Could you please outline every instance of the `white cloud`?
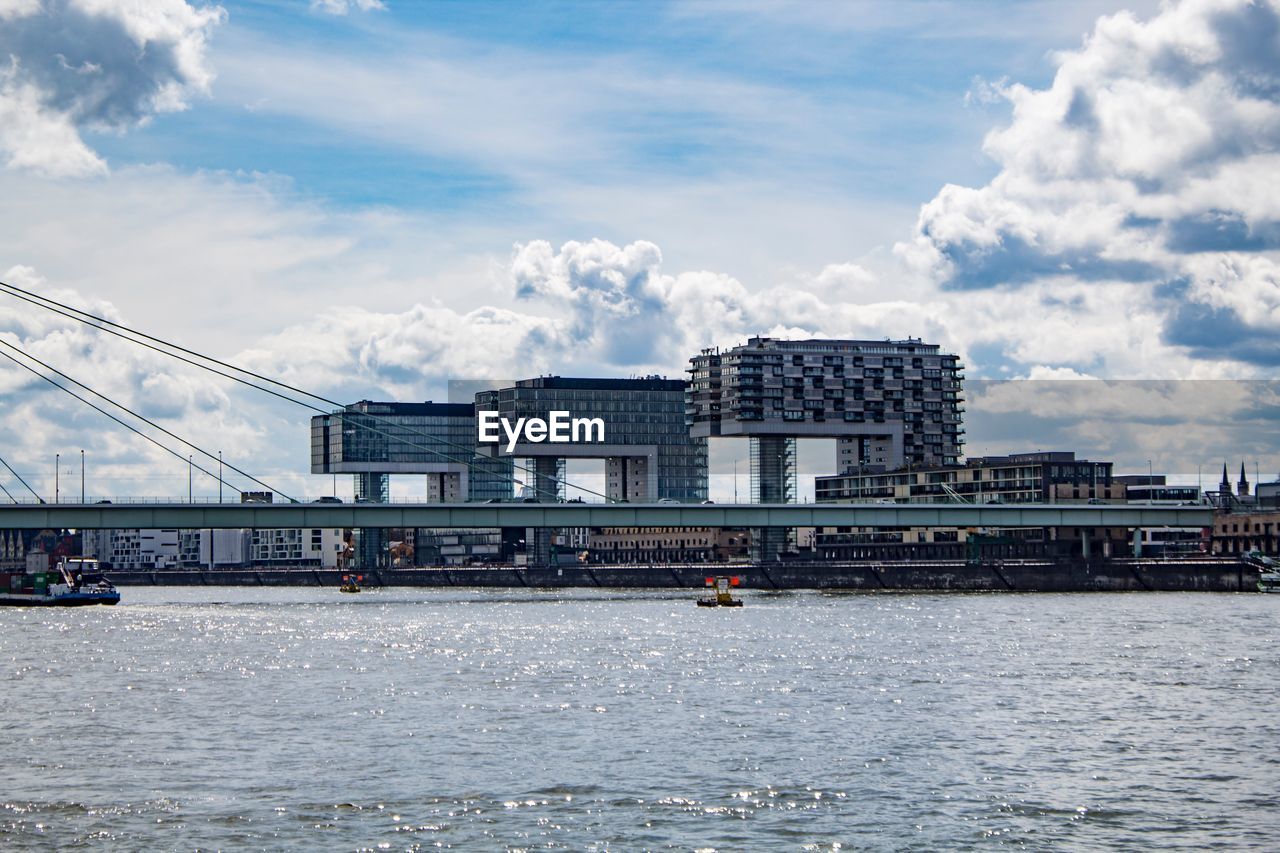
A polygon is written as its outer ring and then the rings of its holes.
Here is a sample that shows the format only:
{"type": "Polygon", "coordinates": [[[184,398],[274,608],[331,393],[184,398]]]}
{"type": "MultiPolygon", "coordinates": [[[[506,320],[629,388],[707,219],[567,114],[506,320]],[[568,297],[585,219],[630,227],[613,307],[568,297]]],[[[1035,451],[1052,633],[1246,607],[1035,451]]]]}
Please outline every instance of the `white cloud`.
{"type": "Polygon", "coordinates": [[[0,0],[0,20],[13,19],[34,14],[40,10],[41,0],[0,0]]]}
{"type": "Polygon", "coordinates": [[[107,171],[105,162],[84,143],[71,119],[66,115],[46,108],[41,91],[32,84],[15,82],[16,69],[0,72],[0,150],[8,154],[7,164],[9,168],[26,169],[50,176],[88,175],[107,171]]]}
{"type": "Polygon", "coordinates": [[[368,11],[387,8],[381,0],[311,0],[311,9],[334,15],[345,15],[352,11],[368,11]]]}
{"type": "Polygon", "coordinates": [[[0,73],[0,152],[9,168],[32,170],[52,177],[95,175],[106,171],[106,163],[86,145],[79,133],[84,129],[123,131],[148,121],[155,114],[185,109],[191,96],[208,92],[213,76],[206,57],[210,33],[226,16],[220,7],[194,7],[183,0],[151,0],[145,4],[123,0],[45,0],[41,4],[9,0],[0,6],[0,58],[6,59],[0,73]]]}
{"type": "Polygon", "coordinates": [[[982,188],[947,185],[921,210],[914,239],[895,249],[911,268],[952,289],[979,289],[1051,279],[1131,284],[1132,309],[1147,315],[1165,341],[1200,355],[1270,365],[1280,364],[1280,349],[1261,340],[1280,331],[1276,271],[1280,256],[1280,6],[1275,0],[1186,0],[1169,5],[1145,23],[1126,11],[1101,19],[1080,49],[1059,54],[1054,82],[1043,91],[1014,83],[996,87],[1012,103],[1012,122],[987,135],[983,149],[1002,167],[998,175],[982,188]]]}
{"type": "MultiPolygon", "coordinates": [[[[152,475],[167,471],[175,482],[186,474],[185,456],[191,452],[84,389],[15,353],[14,347],[180,435],[207,448],[227,448],[227,461],[235,464],[258,455],[270,441],[269,430],[277,420],[267,408],[221,386],[193,368],[186,368],[160,355],[52,313],[31,308],[12,299],[0,304],[0,342],[0,384],[0,441],[38,488],[51,492],[52,463],[56,453],[68,460],[83,448],[96,475],[89,494],[156,494],[152,475]],[[99,407],[153,435],[179,452],[183,459],[173,457],[11,361],[14,357],[99,407]]],[[[15,267],[3,272],[2,280],[118,322],[125,320],[111,303],[52,286],[28,267],[15,267]]]]}

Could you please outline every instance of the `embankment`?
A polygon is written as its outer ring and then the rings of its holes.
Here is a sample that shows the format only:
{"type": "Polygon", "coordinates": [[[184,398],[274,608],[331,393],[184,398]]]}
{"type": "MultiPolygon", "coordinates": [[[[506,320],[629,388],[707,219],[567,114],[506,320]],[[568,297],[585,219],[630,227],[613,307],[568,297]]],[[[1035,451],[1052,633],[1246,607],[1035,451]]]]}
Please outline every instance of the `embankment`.
{"type": "MultiPolygon", "coordinates": [[[[384,569],[363,572],[365,586],[557,588],[686,589],[703,588],[707,577],[717,574],[737,575],[744,589],[766,589],[1024,591],[1187,591],[1232,592],[1257,590],[1258,570],[1238,560],[1223,559],[1072,561],[935,562],[785,563],[751,566],[662,565],[629,567],[603,566],[384,569]]],[[[294,569],[227,569],[196,571],[108,571],[108,577],[118,585],[340,586],[343,572],[298,567],[294,569]]]]}

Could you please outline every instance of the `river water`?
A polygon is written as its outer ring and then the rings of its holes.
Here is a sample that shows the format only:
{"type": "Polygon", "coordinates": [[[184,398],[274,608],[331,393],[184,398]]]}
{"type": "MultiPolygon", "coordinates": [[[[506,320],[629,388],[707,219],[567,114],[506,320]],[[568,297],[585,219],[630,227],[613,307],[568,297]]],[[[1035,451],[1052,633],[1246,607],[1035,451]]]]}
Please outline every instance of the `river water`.
{"type": "Polygon", "coordinates": [[[686,593],[382,589],[354,596],[318,589],[126,588],[121,606],[65,610],[0,610],[0,848],[372,848],[805,849],[1018,846],[1080,849],[1225,846],[1275,849],[1280,843],[1280,596],[1197,594],[745,594],[745,608],[697,609],[686,593]]]}

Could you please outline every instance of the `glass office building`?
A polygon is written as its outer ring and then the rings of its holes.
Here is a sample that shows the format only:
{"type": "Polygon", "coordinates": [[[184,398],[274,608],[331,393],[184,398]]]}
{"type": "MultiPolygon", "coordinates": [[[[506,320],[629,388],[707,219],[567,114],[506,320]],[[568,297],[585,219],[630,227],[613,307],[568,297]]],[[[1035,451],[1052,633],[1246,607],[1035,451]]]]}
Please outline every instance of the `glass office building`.
{"type": "MultiPolygon", "coordinates": [[[[372,402],[362,401],[330,414],[311,418],[311,472],[318,474],[353,474],[355,481],[355,496],[357,501],[386,502],[389,498],[390,475],[425,475],[428,502],[455,502],[511,499],[513,492],[513,466],[510,458],[495,458],[477,452],[475,407],[469,404],[372,402]]],[[[361,568],[372,568],[383,564],[387,545],[385,531],[368,529],[357,533],[356,558],[361,568]]]]}
{"type": "MultiPolygon", "coordinates": [[[[523,418],[549,419],[552,411],[568,412],[572,418],[599,419],[605,427],[602,441],[564,443],[520,441],[509,453],[504,446],[487,445],[490,453],[529,459],[526,469],[534,473],[532,495],[538,501],[564,500],[565,459],[570,458],[604,459],[608,500],[649,503],[667,498],[690,503],[706,500],[708,485],[708,451],[706,438],[691,438],[685,421],[684,406],[685,382],[654,377],[635,379],[593,378],[569,378],[552,376],[518,381],[508,387],[476,393],[476,411],[493,411],[512,424],[523,418]]],[[[553,530],[528,530],[529,556],[534,563],[545,564],[551,560],[553,530]]]]}
{"type": "Polygon", "coordinates": [[[685,382],[654,377],[634,379],[549,377],[520,380],[509,387],[476,393],[476,411],[490,410],[514,424],[520,418],[549,418],[552,411],[565,411],[575,418],[597,418],[605,424],[603,441],[557,443],[520,441],[509,454],[505,446],[485,445],[497,458],[512,457],[529,458],[537,472],[536,497],[549,501],[564,497],[561,487],[564,458],[604,459],[606,464],[606,493],[609,499],[642,502],[669,499],[695,503],[707,499],[708,461],[706,438],[691,438],[685,421],[685,382]]]}

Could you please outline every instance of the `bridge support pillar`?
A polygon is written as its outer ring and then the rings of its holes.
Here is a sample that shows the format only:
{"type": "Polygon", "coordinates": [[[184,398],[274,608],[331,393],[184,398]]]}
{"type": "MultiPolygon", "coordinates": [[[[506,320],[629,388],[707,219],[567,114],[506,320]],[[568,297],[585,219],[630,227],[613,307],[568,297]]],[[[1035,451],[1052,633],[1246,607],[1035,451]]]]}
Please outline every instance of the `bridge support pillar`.
{"type": "MultiPolygon", "coordinates": [[[[387,553],[387,533],[385,528],[361,528],[356,531],[355,559],[357,568],[368,570],[379,568],[387,553]]],[[[355,498],[357,502],[378,503],[389,503],[389,475],[384,473],[361,473],[354,475],[355,483],[355,498]]]]}
{"type": "MultiPolygon", "coordinates": [[[[534,481],[532,493],[537,502],[555,503],[565,500],[564,484],[565,462],[563,458],[538,456],[531,459],[534,481]]],[[[547,527],[527,528],[526,535],[526,554],[530,565],[547,566],[552,563],[552,539],[556,530],[547,527]]]]}
{"type": "MultiPolygon", "coordinates": [[[[796,503],[796,438],[791,436],[752,436],[750,440],[752,503],[796,503]]],[[[781,554],[792,549],[795,543],[795,528],[769,528],[753,529],[751,549],[753,560],[766,562],[778,560],[781,554]]]]}

